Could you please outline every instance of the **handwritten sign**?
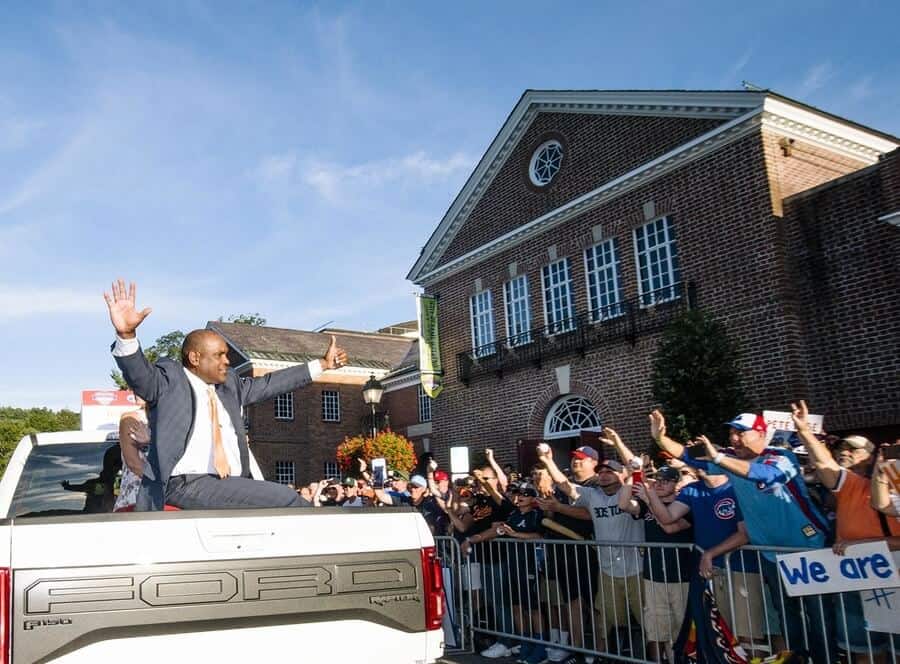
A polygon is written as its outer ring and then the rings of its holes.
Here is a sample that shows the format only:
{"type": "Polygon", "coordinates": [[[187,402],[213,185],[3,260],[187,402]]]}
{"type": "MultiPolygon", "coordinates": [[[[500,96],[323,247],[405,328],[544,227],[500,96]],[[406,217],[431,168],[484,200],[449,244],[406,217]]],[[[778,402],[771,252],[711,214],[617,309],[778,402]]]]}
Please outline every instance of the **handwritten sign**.
{"type": "Polygon", "coordinates": [[[796,553],[777,555],[777,563],[785,590],[789,596],[797,596],[878,589],[900,585],[900,576],[885,541],[864,543],[848,546],[843,556],[835,555],[830,548],[796,553]]]}
{"type": "MultiPolygon", "coordinates": [[[[795,432],[796,429],[790,412],[774,411],[763,410],[763,417],[767,426],[767,443],[771,442],[776,435],[782,435],[786,432],[795,432]]],[[[824,415],[807,414],[807,419],[811,432],[817,435],[821,435],[824,430],[824,415]]]]}
{"type": "MultiPolygon", "coordinates": [[[[864,610],[865,628],[870,631],[893,633],[900,633],[900,587],[867,590],[860,593],[860,599],[864,610]]],[[[893,554],[895,566],[900,568],[900,552],[896,551],[893,554]]]]}

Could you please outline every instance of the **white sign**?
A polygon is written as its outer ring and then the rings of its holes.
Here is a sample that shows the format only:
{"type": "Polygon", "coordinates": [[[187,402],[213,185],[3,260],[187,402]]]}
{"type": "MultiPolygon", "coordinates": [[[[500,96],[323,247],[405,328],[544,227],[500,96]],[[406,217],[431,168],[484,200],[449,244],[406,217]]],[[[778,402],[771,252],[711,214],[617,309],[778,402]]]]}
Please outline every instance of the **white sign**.
{"type": "Polygon", "coordinates": [[[450,462],[451,472],[454,476],[458,474],[468,474],[470,469],[469,466],[469,451],[468,447],[462,446],[450,448],[450,462]]]}
{"type": "Polygon", "coordinates": [[[843,556],[835,555],[831,549],[821,549],[797,553],[777,555],[777,563],[785,590],[789,596],[797,596],[855,591],[896,586],[900,586],[900,575],[885,541],[862,543],[848,546],[843,556]]]}
{"type": "MultiPolygon", "coordinates": [[[[766,443],[770,443],[778,432],[795,432],[796,428],[790,412],[772,411],[764,410],[763,415],[767,428],[766,443]]],[[[812,434],[821,435],[824,430],[824,415],[808,414],[806,419],[812,434]]]]}
{"type": "MultiPolygon", "coordinates": [[[[865,628],[870,631],[886,632],[896,634],[900,633],[900,587],[891,587],[864,591],[860,593],[860,599],[864,610],[865,628]]],[[[894,566],[900,569],[900,551],[893,551],[894,566]]]]}

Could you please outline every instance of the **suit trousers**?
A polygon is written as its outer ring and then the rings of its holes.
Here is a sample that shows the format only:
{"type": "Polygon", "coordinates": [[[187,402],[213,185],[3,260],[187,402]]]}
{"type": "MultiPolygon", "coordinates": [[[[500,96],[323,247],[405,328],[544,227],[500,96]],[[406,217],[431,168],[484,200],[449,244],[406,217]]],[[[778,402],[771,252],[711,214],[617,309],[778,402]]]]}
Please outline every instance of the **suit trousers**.
{"type": "Polygon", "coordinates": [[[213,475],[172,475],[167,485],[165,502],[185,510],[205,509],[253,508],[276,507],[303,507],[305,502],[291,487],[276,483],[241,477],[230,477],[221,479],[213,475]]]}

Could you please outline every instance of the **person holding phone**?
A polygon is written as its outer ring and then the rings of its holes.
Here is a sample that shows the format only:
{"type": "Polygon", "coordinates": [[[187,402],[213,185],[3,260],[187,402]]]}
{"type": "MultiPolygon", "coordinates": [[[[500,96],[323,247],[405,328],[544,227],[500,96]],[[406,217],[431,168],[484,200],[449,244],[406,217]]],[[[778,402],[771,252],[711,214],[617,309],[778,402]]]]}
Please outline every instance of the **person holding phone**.
{"type": "MultiPolygon", "coordinates": [[[[885,540],[891,550],[900,550],[900,521],[888,518],[872,507],[872,483],[869,478],[873,471],[874,455],[874,444],[866,438],[856,435],[843,437],[838,448],[836,461],[826,446],[813,435],[807,420],[808,410],[806,403],[801,400],[791,404],[792,416],[798,434],[815,465],[815,473],[824,486],[834,494],[836,505],[836,538],[832,548],[835,554],[843,556],[848,547],[859,543],[885,540]]],[[[839,647],[850,651],[859,662],[868,661],[869,642],[874,653],[885,653],[889,649],[887,634],[866,631],[862,605],[859,593],[841,593],[841,600],[835,602],[835,619],[839,647]]]]}

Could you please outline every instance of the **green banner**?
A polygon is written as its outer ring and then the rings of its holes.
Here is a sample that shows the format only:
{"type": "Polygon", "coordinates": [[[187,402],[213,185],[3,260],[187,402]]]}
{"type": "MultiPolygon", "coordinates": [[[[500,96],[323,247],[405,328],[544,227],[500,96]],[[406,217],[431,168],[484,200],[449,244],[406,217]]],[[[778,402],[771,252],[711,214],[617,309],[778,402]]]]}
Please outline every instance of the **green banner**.
{"type": "Polygon", "coordinates": [[[417,310],[419,325],[419,367],[422,385],[424,390],[429,397],[436,398],[442,389],[442,370],[439,345],[437,301],[434,297],[422,295],[417,297],[417,310]]]}

